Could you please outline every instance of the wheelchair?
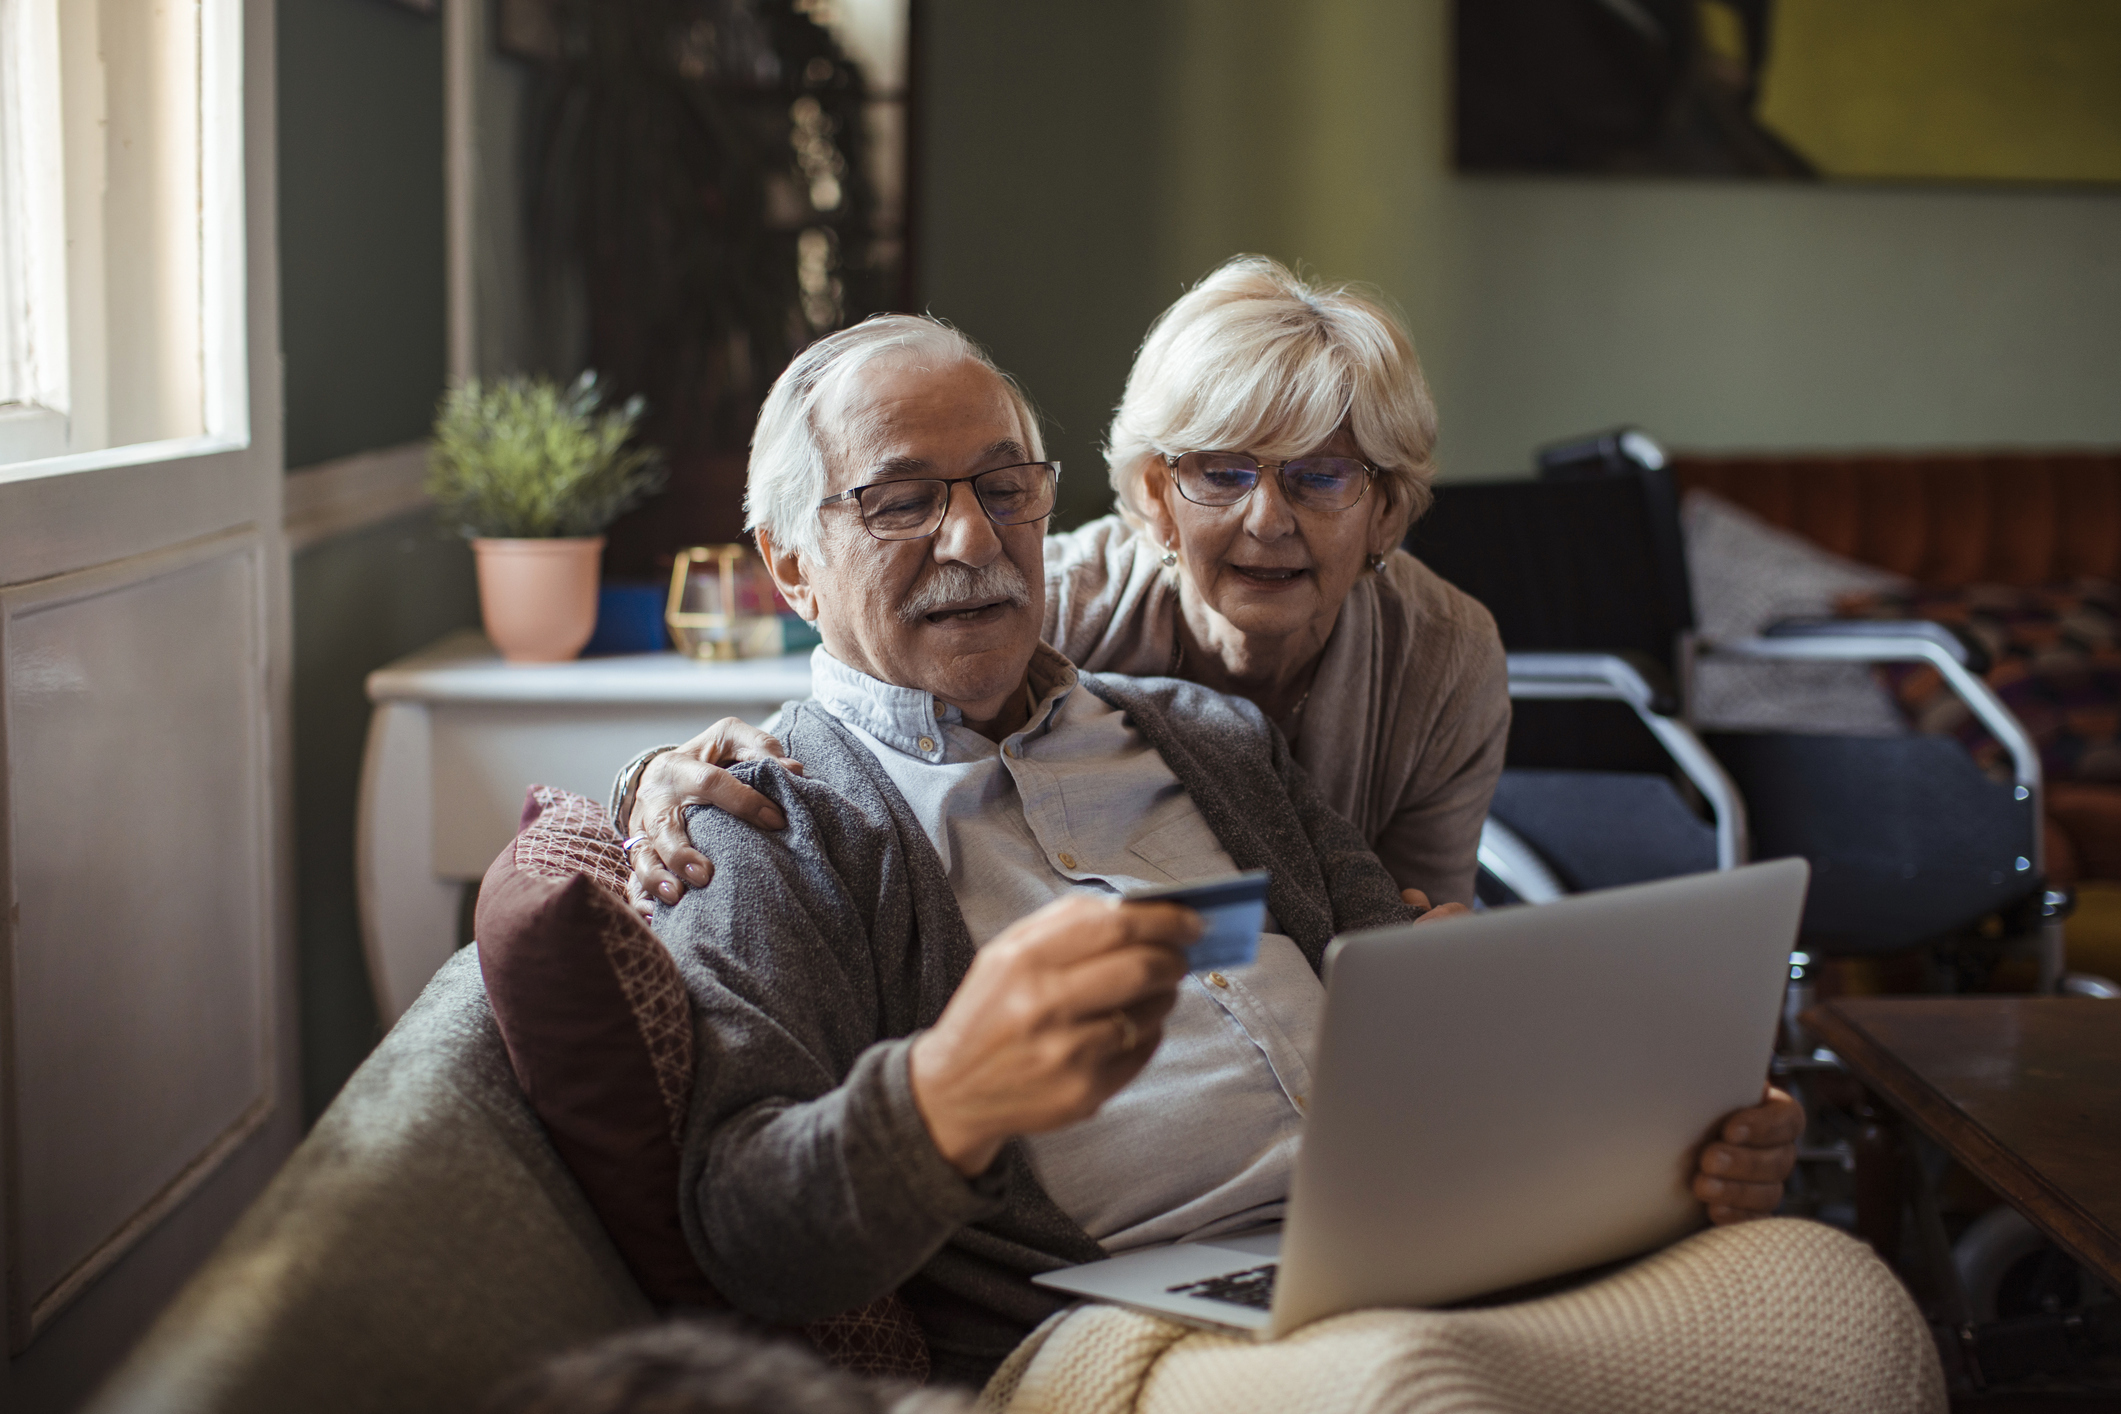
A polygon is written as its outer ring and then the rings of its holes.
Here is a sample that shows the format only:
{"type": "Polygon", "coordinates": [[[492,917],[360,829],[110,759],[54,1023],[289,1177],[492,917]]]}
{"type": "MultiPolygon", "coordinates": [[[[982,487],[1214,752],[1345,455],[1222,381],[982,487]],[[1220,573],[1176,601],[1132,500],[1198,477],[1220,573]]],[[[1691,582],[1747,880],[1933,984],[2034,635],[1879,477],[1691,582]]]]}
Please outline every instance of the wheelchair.
{"type": "MultiPolygon", "coordinates": [[[[1514,718],[1505,768],[1479,846],[1478,906],[1545,903],[1564,894],[1798,854],[1812,863],[1812,884],[1791,965],[1774,1073],[1813,1113],[1792,1187],[1792,1209],[1854,1227],[1855,1155],[1879,1133],[1853,1080],[1801,1025],[1823,972],[1840,959],[1917,959],[1923,991],[1980,991],[2005,955],[2031,953],[2040,992],[2115,997],[2112,983],[2064,973],[2062,927],[2071,895],[2046,883],[2040,754],[2019,722],[1986,684],[1983,648],[1939,623],[1803,620],[1776,623],[1753,637],[1714,643],[1697,631],[1674,482],[1655,442],[1630,428],[1546,449],[1533,479],[1447,484],[1406,542],[1410,552],[1494,613],[1506,650],[1514,718]],[[1915,733],[1891,737],[1697,729],[1687,709],[1692,674],[1711,654],[1766,663],[1927,663],[2006,750],[2009,778],[1992,779],[1954,738],[1915,733]]],[[[1914,1153],[1914,1258],[1946,1292],[1945,1311],[1994,1315],[2005,1272],[2051,1258],[2002,1217],[1974,1226],[1953,1250],[1936,1215],[1941,1163],[1914,1153]]],[[[2097,1289],[2079,1284],[2077,1298],[2099,1306],[2097,1289]]]]}

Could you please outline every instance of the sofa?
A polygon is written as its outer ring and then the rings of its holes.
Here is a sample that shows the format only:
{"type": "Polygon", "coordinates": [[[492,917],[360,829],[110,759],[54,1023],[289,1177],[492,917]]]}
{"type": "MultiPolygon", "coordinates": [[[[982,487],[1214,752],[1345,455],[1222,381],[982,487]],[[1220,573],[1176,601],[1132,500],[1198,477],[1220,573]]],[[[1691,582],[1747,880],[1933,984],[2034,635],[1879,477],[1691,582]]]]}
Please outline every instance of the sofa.
{"type": "MultiPolygon", "coordinates": [[[[1928,591],[1956,591],[1978,585],[2029,588],[2083,580],[2121,581],[2121,452],[2096,450],[1963,453],[1767,454],[1740,456],[1678,455],[1670,466],[1679,490],[1707,490],[1842,557],[1903,575],[1928,591]]],[[[2121,879],[2121,783],[2051,779],[2047,787],[2050,877],[2059,883],[2121,879]]]]}
{"type": "MultiPolygon", "coordinates": [[[[689,1098],[682,994],[666,953],[612,891],[622,865],[601,806],[565,792],[532,786],[520,830],[481,885],[478,947],[456,954],[351,1080],[285,1166],[88,1407],[110,1411],[474,1411],[501,1381],[552,1353],[655,1318],[659,1310],[718,1304],[677,1237],[675,1124],[689,1098]]],[[[1467,1403],[1468,1379],[1502,1390],[1526,1375],[1575,1390],[1568,1407],[1601,1414],[1691,1382],[1715,1408],[1765,1412],[1794,1406],[1933,1414],[1944,1403],[1936,1357],[1918,1312],[1885,1268],[1854,1240],[1808,1223],[1787,1221],[1702,1233],[1617,1276],[1528,1303],[1467,1312],[1366,1312],[1323,1322],[1266,1363],[1313,1393],[1307,1405],[1254,1390],[1253,1408],[1519,1408],[1512,1400],[1467,1403]],[[1369,1406],[1331,1396],[1354,1378],[1369,1390],[1369,1406]],[[1399,1334],[1344,1344],[1349,1331],[1399,1334]],[[1784,1398],[1799,1385],[1822,1397],[1784,1398]]],[[[1110,1357],[1186,1334],[1159,1321],[1115,1335],[1094,1307],[1042,1331],[1046,1344],[994,1406],[1018,1414],[1085,1407],[1232,1408],[1227,1393],[1196,1401],[1205,1386],[1150,1390],[1147,1370],[1110,1357]]],[[[927,1372],[926,1348],[903,1305],[889,1296],[800,1331],[825,1358],[851,1371],[918,1382],[927,1372]]],[[[1202,1368],[1250,1385],[1249,1365],[1209,1353],[1202,1368]]]]}
{"type": "Polygon", "coordinates": [[[452,957],[332,1104],[271,1184],[87,1408],[97,1414],[203,1411],[225,1414],[473,1411],[500,1380],[548,1353],[651,1318],[655,1314],[519,1089],[489,1005],[472,948],[452,957]]]}
{"type": "MultiPolygon", "coordinates": [[[[549,1354],[656,1316],[516,1085],[472,949],[449,961],[337,1098],[289,1162],[87,1408],[89,1414],[474,1413],[497,1384],[549,1354]]],[[[1943,1414],[1943,1378],[1925,1326],[1905,1292],[1865,1247],[1826,1227],[1783,1220],[1706,1232],[1607,1280],[1526,1303],[1450,1312],[1362,1312],[1326,1321],[1273,1348],[1096,1306],[1047,1327],[1012,1362],[992,1407],[1019,1414],[1113,1407],[1191,1414],[1200,1409],[1361,1410],[1638,1409],[1653,1389],[1667,1406],[1766,1413],[1791,1407],[1943,1414]]]]}

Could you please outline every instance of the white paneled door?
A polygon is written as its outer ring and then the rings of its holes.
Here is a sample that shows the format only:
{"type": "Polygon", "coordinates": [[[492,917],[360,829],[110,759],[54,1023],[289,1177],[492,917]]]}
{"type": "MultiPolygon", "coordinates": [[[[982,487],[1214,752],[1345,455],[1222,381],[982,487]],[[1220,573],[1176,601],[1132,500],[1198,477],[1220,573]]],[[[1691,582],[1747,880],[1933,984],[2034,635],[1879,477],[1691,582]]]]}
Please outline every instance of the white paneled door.
{"type": "Polygon", "coordinates": [[[0,441],[0,1050],[0,1249],[6,1361],[0,1368],[0,1409],[55,1412],[75,1407],[119,1358],[276,1168],[298,1133],[288,889],[287,560],[281,533],[282,472],[273,205],[272,6],[261,0],[0,0],[0,174],[18,180],[0,256],[19,398],[0,401],[0,422],[36,426],[36,438],[0,441]]]}

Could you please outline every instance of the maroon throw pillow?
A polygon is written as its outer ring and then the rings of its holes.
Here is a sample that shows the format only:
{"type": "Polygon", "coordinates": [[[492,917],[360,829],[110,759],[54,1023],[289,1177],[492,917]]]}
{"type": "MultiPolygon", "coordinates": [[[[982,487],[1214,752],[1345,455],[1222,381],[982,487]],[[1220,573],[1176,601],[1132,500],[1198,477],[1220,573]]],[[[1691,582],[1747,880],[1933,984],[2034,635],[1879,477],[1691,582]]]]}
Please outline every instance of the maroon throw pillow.
{"type": "Polygon", "coordinates": [[[658,1304],[724,1305],[691,1256],[678,1219],[679,1141],[693,1081],[690,1001],[668,952],[624,901],[625,857],[600,805],[572,793],[534,785],[526,797],[521,830],[483,877],[475,917],[477,946],[486,988],[517,1080],[645,1293],[658,1304]]]}
{"type": "MultiPolygon", "coordinates": [[[[628,861],[601,805],[556,787],[530,787],[517,837],[499,854],[483,880],[475,916],[478,956],[491,1004],[518,1082],[645,1294],[659,1305],[725,1306],[691,1255],[678,1215],[679,1150],[694,1077],[691,1001],[668,951],[624,900],[628,861]]],[[[903,1301],[889,1294],[862,1308],[804,1327],[807,1338],[833,1364],[860,1374],[926,1381],[930,1365],[924,1338],[903,1301]]]]}

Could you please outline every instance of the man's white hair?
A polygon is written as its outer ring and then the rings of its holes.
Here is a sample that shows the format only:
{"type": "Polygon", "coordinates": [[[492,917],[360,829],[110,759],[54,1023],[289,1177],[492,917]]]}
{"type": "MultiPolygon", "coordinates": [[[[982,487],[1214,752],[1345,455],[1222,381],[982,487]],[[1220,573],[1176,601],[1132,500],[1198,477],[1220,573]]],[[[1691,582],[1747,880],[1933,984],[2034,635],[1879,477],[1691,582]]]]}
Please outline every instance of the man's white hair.
{"type": "Polygon", "coordinates": [[[1402,321],[1382,301],[1351,285],[1312,285],[1267,257],[1240,255],[1207,276],[1156,319],[1137,356],[1106,442],[1108,471],[1123,514],[1140,525],[1145,472],[1156,457],[1198,450],[1248,451],[1270,461],[1314,451],[1346,422],[1366,460],[1379,469],[1379,488],[1410,525],[1431,503],[1437,415],[1410,337],[1402,321]]]}
{"type": "Polygon", "coordinates": [[[997,374],[1023,426],[1031,459],[1044,459],[1038,419],[1026,395],[973,340],[943,321],[927,315],[879,314],[813,342],[796,357],[773,384],[760,412],[751,446],[745,503],[747,531],[765,530],[775,547],[822,559],[819,503],[827,493],[829,460],[866,441],[865,410],[847,406],[852,378],[879,358],[935,371],[969,360],[997,374]]]}

